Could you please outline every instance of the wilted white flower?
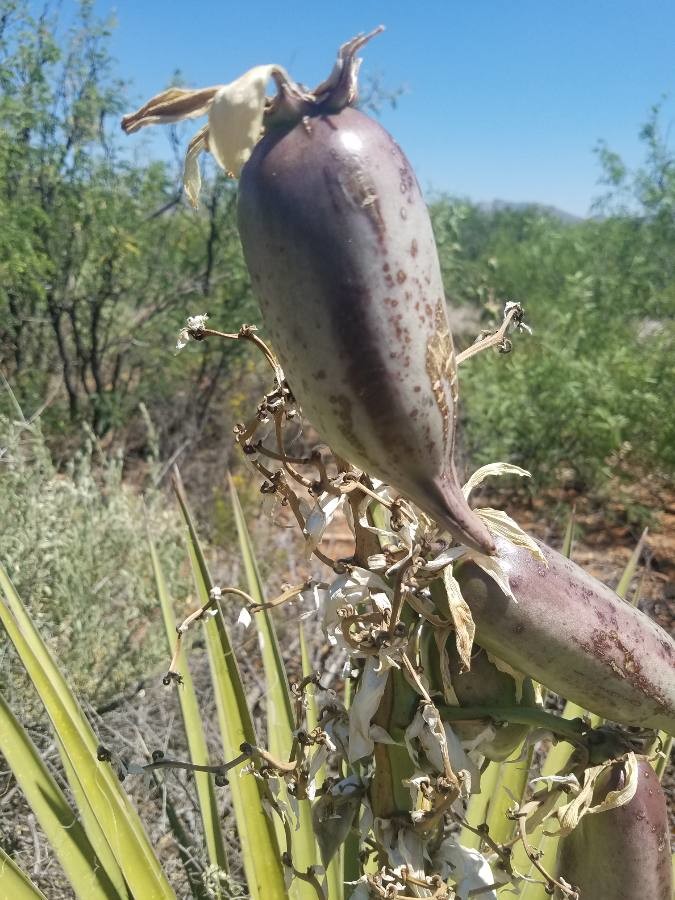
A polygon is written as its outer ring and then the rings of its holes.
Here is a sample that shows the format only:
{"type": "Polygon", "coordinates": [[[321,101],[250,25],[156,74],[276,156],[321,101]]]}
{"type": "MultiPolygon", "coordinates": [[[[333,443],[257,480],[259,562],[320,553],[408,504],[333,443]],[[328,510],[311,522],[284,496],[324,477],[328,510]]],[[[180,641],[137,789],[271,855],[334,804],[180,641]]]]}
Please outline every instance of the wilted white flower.
{"type": "MultiPolygon", "coordinates": [[[[496,880],[488,863],[484,856],[475,849],[463,847],[452,837],[447,837],[443,841],[434,855],[433,862],[436,869],[444,880],[451,878],[455,881],[454,889],[458,900],[467,900],[471,892],[495,884],[496,880]]],[[[487,891],[479,895],[486,900],[497,900],[496,891],[487,891]]]]}
{"type": "Polygon", "coordinates": [[[349,739],[349,721],[347,712],[343,704],[337,700],[333,700],[330,705],[331,711],[330,716],[322,716],[322,726],[325,732],[330,738],[337,751],[342,757],[347,758],[349,739]]]}
{"type": "Polygon", "coordinates": [[[427,560],[424,566],[419,573],[424,576],[435,574],[466,554],[467,548],[463,546],[454,546],[440,552],[437,556],[427,560]]]}
{"type": "Polygon", "coordinates": [[[623,759],[625,770],[625,782],[622,788],[609,791],[604,799],[599,803],[593,806],[593,794],[596,783],[605,771],[611,770],[616,761],[611,760],[603,764],[587,768],[584,773],[583,785],[575,797],[569,802],[559,807],[554,814],[560,824],[559,834],[564,836],[571,832],[585,815],[601,813],[606,810],[618,808],[630,802],[633,798],[637,789],[639,773],[637,758],[632,751],[627,753],[623,759]]]}
{"type": "Polygon", "coordinates": [[[358,881],[345,883],[346,886],[354,886],[354,890],[349,895],[349,900],[369,900],[371,895],[368,880],[369,876],[364,874],[358,881]]]}
{"type": "MultiPolygon", "coordinates": [[[[474,511],[483,521],[490,532],[497,540],[498,547],[500,538],[516,546],[524,547],[539,561],[548,564],[535,540],[529,535],[510,517],[504,511],[487,508],[479,508],[474,511]]],[[[498,553],[490,557],[465,548],[462,558],[472,560],[497,582],[501,590],[515,602],[517,602],[511,591],[508,576],[508,562],[498,553]]],[[[461,489],[467,501],[472,490],[487,478],[496,475],[513,474],[522,477],[530,477],[530,473],[526,470],[509,463],[497,462],[478,468],[461,489]]]]}
{"type": "Polygon", "coordinates": [[[387,561],[385,555],[380,553],[368,557],[367,563],[370,570],[379,572],[380,571],[384,571],[387,567],[387,561]]]}
{"type": "Polygon", "coordinates": [[[437,709],[433,704],[425,703],[418,710],[413,720],[405,731],[405,741],[409,754],[415,765],[422,768],[418,748],[423,750],[425,756],[434,771],[440,773],[444,772],[446,756],[454,773],[463,774],[463,793],[476,792],[479,786],[479,771],[463,749],[460,741],[447,723],[443,723],[437,709]]]}
{"type": "Polygon", "coordinates": [[[281,67],[274,65],[261,65],[253,68],[228,84],[213,86],[197,90],[173,88],[160,93],[134,113],[123,117],[122,126],[127,134],[149,125],[168,123],[208,115],[208,123],[197,132],[189,143],[185,161],[184,188],[193,206],[197,206],[201,183],[199,160],[200,154],[209,150],[222,170],[237,178],[262,133],[262,125],[266,102],[265,89],[270,77],[275,75],[288,81],[288,77],[281,67]]]}
{"type": "Polygon", "coordinates": [[[237,624],[242,626],[245,630],[249,627],[252,621],[252,617],[247,607],[242,607],[237,620],[237,624]]]}
{"type": "Polygon", "coordinates": [[[531,788],[536,783],[544,782],[547,786],[556,785],[564,785],[570,787],[573,794],[577,794],[581,788],[577,776],[573,774],[559,775],[540,776],[530,779],[528,783],[531,788]]]}
{"type": "Polygon", "coordinates": [[[503,462],[496,462],[481,467],[475,471],[464,485],[462,489],[465,499],[468,499],[471,491],[488,477],[511,474],[523,477],[531,477],[531,473],[524,469],[515,465],[503,462]]]}
{"type": "MultiPolygon", "coordinates": [[[[421,881],[425,880],[424,864],[425,852],[425,842],[422,835],[405,825],[401,825],[390,819],[376,818],[375,823],[375,833],[376,839],[385,849],[389,862],[394,874],[399,876],[404,886],[405,882],[403,871],[421,881]]],[[[420,896],[428,895],[425,890],[420,896]]]]}
{"type": "Polygon", "coordinates": [[[192,333],[206,327],[206,322],[209,317],[206,313],[199,315],[187,317],[186,324],[179,333],[176,345],[176,350],[179,351],[184,348],[192,337],[192,333]]]}
{"type": "Polygon", "coordinates": [[[508,596],[514,603],[518,603],[511,590],[509,579],[509,574],[512,568],[510,560],[501,554],[499,550],[499,541],[496,541],[497,549],[496,553],[492,556],[488,556],[477,551],[471,550],[467,550],[462,558],[472,561],[495,581],[502,592],[508,596]]]}
{"type": "Polygon", "coordinates": [[[364,757],[371,755],[374,749],[374,741],[371,735],[371,721],[378,709],[386,686],[389,674],[388,667],[375,657],[367,657],[358,689],[353,699],[349,712],[349,743],[348,758],[350,762],[354,762],[364,757]]]}
{"type": "Polygon", "coordinates": [[[347,495],[325,492],[320,495],[315,505],[306,517],[303,533],[305,537],[305,550],[307,557],[311,556],[322,539],[325,530],[334,516],[343,507],[347,495]]]}
{"type": "Polygon", "coordinates": [[[377,574],[360,567],[350,567],[349,571],[337,577],[329,587],[323,603],[323,627],[329,641],[333,644],[342,641],[341,632],[341,620],[338,614],[339,609],[348,606],[356,608],[360,605],[371,600],[371,589],[389,596],[392,594],[391,588],[377,574]]]}
{"type": "Polygon", "coordinates": [[[328,595],[327,584],[316,582],[312,582],[309,586],[298,595],[298,600],[301,606],[300,619],[303,620],[317,612],[325,601],[328,595]]]}
{"type": "Polygon", "coordinates": [[[476,514],[482,519],[490,532],[494,537],[507,539],[511,544],[527,549],[534,558],[548,567],[548,563],[539,546],[533,538],[529,535],[509,516],[504,511],[487,508],[480,508],[475,510],[476,514]]]}
{"type": "Polygon", "coordinates": [[[328,734],[324,732],[322,742],[317,744],[311,760],[308,774],[308,778],[310,782],[314,779],[322,766],[326,763],[329,753],[334,752],[338,749],[328,734]]]}

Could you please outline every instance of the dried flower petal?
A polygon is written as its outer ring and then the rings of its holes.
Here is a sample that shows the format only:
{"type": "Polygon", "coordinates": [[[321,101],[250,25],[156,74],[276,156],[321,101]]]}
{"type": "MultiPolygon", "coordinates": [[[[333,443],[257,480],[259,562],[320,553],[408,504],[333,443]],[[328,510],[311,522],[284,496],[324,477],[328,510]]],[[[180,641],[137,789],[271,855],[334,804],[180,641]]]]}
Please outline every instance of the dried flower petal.
{"type": "Polygon", "coordinates": [[[360,683],[349,710],[349,747],[348,756],[349,762],[354,762],[372,754],[374,747],[374,742],[370,733],[371,721],[378,709],[386,686],[389,674],[388,670],[377,658],[369,657],[365,663],[360,683]]]}
{"type": "Polygon", "coordinates": [[[175,350],[179,351],[184,348],[192,337],[192,333],[200,330],[206,327],[206,322],[209,317],[206,313],[200,315],[187,317],[186,324],[179,333],[175,350]]]}
{"type": "Polygon", "coordinates": [[[248,629],[252,621],[251,615],[249,611],[246,607],[242,607],[237,620],[237,624],[242,626],[244,629],[248,629]]]}
{"type": "Polygon", "coordinates": [[[618,790],[610,791],[602,802],[593,806],[592,802],[595,785],[604,772],[611,769],[617,761],[611,760],[601,765],[591,767],[585,770],[583,784],[580,791],[570,802],[559,807],[555,814],[560,824],[560,829],[554,836],[569,834],[578,824],[584,815],[601,813],[607,810],[617,808],[626,804],[633,798],[637,789],[638,779],[638,763],[634,752],[628,752],[624,759],[625,772],[626,776],[624,786],[618,790]]]}
{"type": "Polygon", "coordinates": [[[273,72],[286,75],[280,67],[273,65],[256,66],[228,84],[196,90],[171,88],[155,96],[138,110],[122,119],[122,128],[127,134],[149,125],[171,123],[208,114],[209,122],[200,129],[190,142],[185,160],[184,186],[192,206],[197,207],[201,180],[198,157],[207,150],[211,152],[219,166],[233,177],[238,177],[261,135],[263,117],[266,104],[265,88],[273,72]]]}
{"type": "Polygon", "coordinates": [[[548,567],[548,563],[535,540],[529,535],[510,517],[504,511],[488,508],[475,509],[476,514],[484,521],[489,530],[494,536],[504,538],[514,545],[527,549],[533,557],[548,567]]]}
{"type": "Polygon", "coordinates": [[[488,477],[510,474],[514,474],[523,477],[531,477],[531,474],[526,470],[515,465],[503,462],[497,462],[480,467],[469,479],[465,484],[462,489],[465,499],[468,499],[471,491],[488,477]]]}
{"type": "MultiPolygon", "coordinates": [[[[471,892],[490,886],[497,880],[493,874],[489,864],[483,855],[474,849],[464,847],[458,843],[454,837],[449,837],[444,839],[434,856],[434,864],[444,880],[450,878],[454,880],[457,900],[467,900],[471,892]]],[[[480,892],[480,897],[486,900],[497,900],[497,895],[495,891],[480,892]]]]}
{"type": "Polygon", "coordinates": [[[447,602],[447,610],[442,611],[448,613],[454,625],[456,646],[462,665],[461,671],[469,671],[471,663],[471,654],[475,632],[475,626],[470,609],[461,592],[460,585],[454,577],[452,571],[452,567],[448,566],[443,571],[443,577],[447,602]]]}
{"type": "Polygon", "coordinates": [[[303,531],[305,538],[305,551],[308,558],[312,554],[322,539],[325,530],[335,515],[343,505],[346,499],[346,494],[336,495],[332,493],[324,492],[320,496],[306,519],[303,531]]]}
{"type": "Polygon", "coordinates": [[[263,117],[265,106],[265,88],[273,71],[280,68],[274,65],[262,65],[251,69],[234,81],[220,88],[213,99],[209,111],[209,129],[208,148],[222,169],[237,178],[261,135],[263,117]]]}

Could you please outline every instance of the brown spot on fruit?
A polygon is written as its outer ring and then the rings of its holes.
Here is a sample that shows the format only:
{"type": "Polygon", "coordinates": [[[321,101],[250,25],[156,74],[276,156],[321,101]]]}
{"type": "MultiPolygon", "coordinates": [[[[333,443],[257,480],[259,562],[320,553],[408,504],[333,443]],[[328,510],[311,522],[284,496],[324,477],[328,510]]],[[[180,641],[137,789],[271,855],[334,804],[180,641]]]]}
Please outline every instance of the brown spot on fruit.
{"type": "Polygon", "coordinates": [[[416,239],[413,239],[411,243],[410,249],[410,253],[413,258],[417,256],[418,252],[418,244],[416,239]]]}
{"type": "Polygon", "coordinates": [[[407,276],[405,272],[404,271],[399,269],[396,276],[396,281],[397,279],[398,284],[402,284],[407,280],[407,276]]]}
{"type": "Polygon", "coordinates": [[[439,300],[435,313],[435,330],[428,343],[426,357],[426,368],[434,397],[442,418],[443,428],[443,445],[447,450],[450,440],[450,427],[451,417],[455,411],[457,400],[457,384],[454,357],[454,349],[443,306],[439,300]],[[448,388],[453,402],[453,410],[450,409],[447,392],[448,388]]]}

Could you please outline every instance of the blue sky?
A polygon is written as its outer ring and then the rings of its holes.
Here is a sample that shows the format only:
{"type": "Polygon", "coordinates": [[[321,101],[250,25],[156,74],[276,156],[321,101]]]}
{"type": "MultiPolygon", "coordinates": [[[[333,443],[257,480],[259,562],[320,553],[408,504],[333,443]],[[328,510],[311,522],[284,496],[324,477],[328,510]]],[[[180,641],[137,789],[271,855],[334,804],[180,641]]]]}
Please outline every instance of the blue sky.
{"type": "MultiPolygon", "coordinates": [[[[537,201],[583,216],[597,192],[599,169],[592,149],[601,137],[633,166],[642,160],[638,132],[651,106],[665,95],[664,124],[675,119],[675,3],[670,0],[422,0],[418,4],[345,0],[319,3],[262,0],[239,4],[210,0],[189,3],[154,0],[96,0],[99,13],[114,11],[118,22],[111,46],[122,76],[131,82],[131,99],[138,104],[164,87],[176,68],[193,87],[228,82],[253,65],[274,62],[286,66],[294,78],[311,86],[323,78],[331,67],[337,45],[358,32],[383,24],[388,29],[363,50],[364,71],[378,74],[388,87],[407,87],[396,111],[386,110],[381,119],[407,153],[425,190],[445,191],[476,200],[537,201]]],[[[161,153],[161,144],[154,139],[150,147],[161,153]]]]}

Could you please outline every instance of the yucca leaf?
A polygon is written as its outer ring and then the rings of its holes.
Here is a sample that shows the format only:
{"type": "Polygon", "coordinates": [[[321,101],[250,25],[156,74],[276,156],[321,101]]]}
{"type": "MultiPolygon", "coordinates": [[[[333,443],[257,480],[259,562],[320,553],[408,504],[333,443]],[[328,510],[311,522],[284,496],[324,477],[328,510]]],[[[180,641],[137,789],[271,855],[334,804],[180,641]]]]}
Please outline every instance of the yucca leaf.
{"type": "Polygon", "coordinates": [[[623,572],[616,589],[616,593],[623,599],[625,599],[633,577],[637,568],[648,533],[648,529],[645,528],[640,537],[623,572]]]}
{"type": "MultiPolygon", "coordinates": [[[[241,773],[242,765],[231,770],[228,780],[240,839],[244,869],[250,894],[256,900],[283,900],[287,897],[281,856],[273,825],[264,808],[261,788],[254,775],[241,773]]],[[[233,647],[220,609],[219,614],[205,622],[204,630],[225,762],[239,756],[242,743],[257,745],[257,739],[233,647]]],[[[207,604],[213,584],[198,537],[178,470],[174,468],[173,485],[187,530],[188,546],[199,602],[203,605],[207,604]]]]}
{"type": "Polygon", "coordinates": [[[127,898],[128,894],[123,875],[112,849],[93,809],[86,791],[79,779],[68,754],[65,750],[58,736],[56,741],[64,771],[74,799],[82,825],[103,868],[114,885],[120,897],[127,898]]]}
{"type": "MultiPolygon", "coordinates": [[[[258,628],[266,681],[267,699],[267,727],[270,753],[279,758],[288,758],[291,748],[294,725],[292,701],[288,681],[275,629],[271,618],[270,611],[266,609],[255,615],[255,623],[258,628]]],[[[249,593],[257,603],[265,603],[264,589],[251,541],[233,480],[228,472],[230,493],[239,540],[240,549],[249,593]]]]}
{"type": "MultiPolygon", "coordinates": [[[[326,873],[328,897],[337,900],[342,900],[343,896],[342,867],[342,855],[345,849],[343,844],[328,865],[326,873]]],[[[313,731],[319,724],[316,696],[316,688],[312,685],[307,691],[306,721],[308,731],[313,731]]],[[[309,651],[302,622],[299,622],[299,637],[303,678],[309,677],[313,672],[309,655],[309,651]]],[[[316,776],[318,785],[323,784],[326,776],[326,769],[323,765],[316,776]]]]}
{"type": "MultiPolygon", "coordinates": [[[[518,802],[522,801],[526,789],[534,747],[524,751],[524,744],[520,744],[505,762],[491,762],[481,774],[481,792],[470,797],[465,818],[468,824],[476,828],[483,824],[487,825],[490,837],[498,843],[506,843],[512,838],[515,831],[515,822],[507,816],[508,810],[513,806],[514,798],[518,802]]],[[[480,845],[480,837],[467,828],[462,828],[459,841],[462,845],[478,849],[480,845]]]]}
{"type": "Polygon", "coordinates": [[[0,846],[0,900],[48,900],[45,896],[4,850],[0,846]]]}
{"type": "Polygon", "coordinates": [[[471,794],[464,819],[470,828],[463,827],[460,832],[459,842],[464,846],[475,849],[479,848],[481,841],[480,835],[474,833],[471,829],[476,829],[486,822],[490,799],[494,794],[499,778],[500,764],[496,762],[490,762],[480,776],[480,793],[471,794]]]}
{"type": "MultiPolygon", "coordinates": [[[[267,730],[270,751],[277,759],[288,759],[292,746],[295,727],[291,694],[274,624],[269,609],[254,614],[261,648],[266,685],[267,730]]],[[[258,604],[265,601],[264,588],[247,526],[233,480],[228,472],[230,493],[249,593],[258,604]]],[[[302,871],[320,862],[320,856],[313,831],[310,802],[302,799],[298,803],[299,827],[292,832],[292,846],[293,861],[296,868],[302,871]]],[[[300,900],[315,900],[316,896],[313,887],[308,883],[297,880],[292,885],[292,894],[300,900]]]]}
{"type": "Polygon", "coordinates": [[[521,745],[508,760],[501,764],[494,794],[491,798],[486,821],[490,835],[497,843],[505,843],[511,839],[515,832],[515,823],[508,817],[507,813],[512,806],[514,796],[518,802],[522,802],[527,786],[534,748],[530,747],[524,754],[524,758],[519,760],[519,755],[524,751],[521,745]]]}
{"type": "MultiPolygon", "coordinates": [[[[182,683],[178,688],[178,696],[191,762],[198,765],[209,765],[209,756],[196,694],[184,651],[181,647],[176,666],[182,677],[182,683]]],[[[220,818],[214,783],[211,774],[204,772],[195,772],[194,777],[209,862],[227,873],[228,869],[227,855],[220,824],[220,818]]],[[[148,539],[153,570],[169,648],[169,653],[173,653],[176,639],[176,622],[173,607],[153,541],[148,533],[148,539]]]]}
{"type": "Polygon", "coordinates": [[[82,900],[116,900],[127,895],[126,891],[121,895],[112,883],[98,860],[84,829],[60,788],[42,760],[37,749],[24,729],[0,693],[0,751],[9,765],[23,793],[72,886],[76,896],[82,900]]]}
{"type": "Polygon", "coordinates": [[[573,546],[576,532],[576,508],[574,504],[571,509],[567,522],[561,550],[561,554],[571,560],[573,546]]]}
{"type": "MultiPolygon", "coordinates": [[[[79,787],[75,797],[84,795],[99,826],[132,893],[150,900],[168,900],[175,897],[134,808],[109,765],[98,761],[96,755],[97,741],[66,680],[58,668],[27,612],[21,603],[4,569],[0,565],[0,588],[7,600],[0,601],[0,618],[50,718],[63,752],[70,764],[66,774],[76,779],[79,787]]],[[[88,833],[99,856],[98,846],[88,833]]],[[[114,873],[109,875],[114,882],[114,873]]]]}
{"type": "MultiPolygon", "coordinates": [[[[359,856],[360,844],[360,834],[356,828],[352,828],[341,850],[342,860],[342,881],[343,885],[349,882],[356,881],[363,874],[359,856]]],[[[344,703],[346,710],[350,709],[354,693],[354,688],[351,677],[346,677],[344,685],[344,703]]],[[[359,775],[359,767],[358,763],[351,767],[359,775]]]]}

